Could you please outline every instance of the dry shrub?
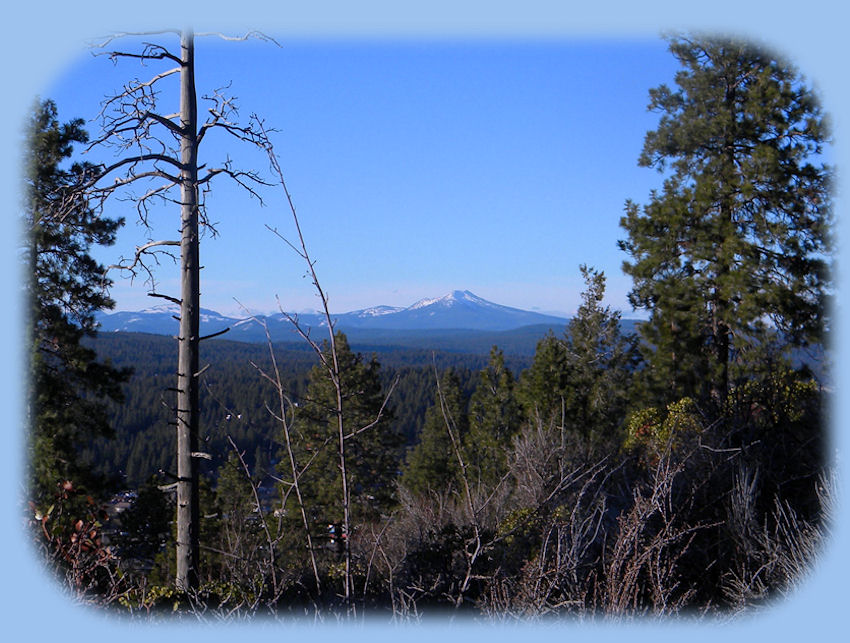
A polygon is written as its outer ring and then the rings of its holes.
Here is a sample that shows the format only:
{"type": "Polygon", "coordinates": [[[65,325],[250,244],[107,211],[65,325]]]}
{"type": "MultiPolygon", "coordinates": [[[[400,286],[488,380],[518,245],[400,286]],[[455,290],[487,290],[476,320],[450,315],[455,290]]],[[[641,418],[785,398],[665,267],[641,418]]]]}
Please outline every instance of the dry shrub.
{"type": "Polygon", "coordinates": [[[736,544],[737,557],[734,565],[723,577],[722,590],[734,614],[755,608],[776,595],[786,596],[800,585],[810,572],[824,542],[834,509],[835,476],[822,475],[816,488],[821,508],[820,520],[812,522],[800,519],[790,503],[774,496],[772,510],[760,519],[756,513],[758,486],[758,474],[741,467],[730,496],[728,528],[736,544]]]}

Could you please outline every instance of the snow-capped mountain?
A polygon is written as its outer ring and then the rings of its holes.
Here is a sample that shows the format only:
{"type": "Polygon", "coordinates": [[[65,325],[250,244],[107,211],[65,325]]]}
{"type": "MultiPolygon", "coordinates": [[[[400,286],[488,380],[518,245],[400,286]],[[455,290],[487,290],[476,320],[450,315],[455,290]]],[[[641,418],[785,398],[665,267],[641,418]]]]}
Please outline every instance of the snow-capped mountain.
{"type": "MultiPolygon", "coordinates": [[[[368,326],[372,328],[413,330],[436,329],[507,330],[534,324],[552,324],[561,326],[567,323],[565,319],[501,305],[486,300],[467,290],[456,290],[440,298],[427,298],[416,302],[410,306],[369,320],[368,326]]],[[[347,324],[354,325],[347,315],[340,315],[338,323],[343,327],[347,324]]]]}
{"type": "Polygon", "coordinates": [[[395,307],[382,305],[350,312],[346,314],[362,318],[371,318],[399,312],[405,309],[402,307],[395,307]]]}
{"type": "MultiPolygon", "coordinates": [[[[337,329],[412,330],[475,330],[500,331],[541,324],[550,324],[555,328],[563,327],[567,322],[565,318],[533,312],[496,304],[479,297],[467,290],[456,290],[442,297],[421,299],[408,307],[379,306],[333,315],[337,329]]],[[[121,312],[100,315],[101,332],[124,331],[176,335],[178,326],[175,317],[178,312],[177,305],[164,304],[138,312],[121,312]]],[[[265,339],[265,333],[258,321],[248,318],[230,318],[202,308],[201,313],[201,334],[212,334],[229,327],[228,339],[239,341],[256,341],[265,339]]],[[[262,317],[274,340],[297,339],[291,323],[282,313],[262,317]]],[[[325,317],[313,311],[294,315],[303,327],[326,327],[325,317]]]]}
{"type": "MultiPolygon", "coordinates": [[[[101,331],[113,331],[118,330],[132,332],[145,332],[157,334],[176,334],[178,326],[179,306],[172,303],[158,305],[134,312],[123,311],[110,314],[99,314],[97,318],[101,324],[101,331]]],[[[202,327],[210,325],[217,326],[225,326],[237,321],[211,310],[200,308],[200,320],[202,327]]]]}
{"type": "Polygon", "coordinates": [[[454,306],[498,306],[479,297],[468,291],[455,290],[451,293],[442,297],[434,299],[423,299],[410,306],[407,310],[413,310],[437,306],[445,308],[450,308],[454,306]]]}

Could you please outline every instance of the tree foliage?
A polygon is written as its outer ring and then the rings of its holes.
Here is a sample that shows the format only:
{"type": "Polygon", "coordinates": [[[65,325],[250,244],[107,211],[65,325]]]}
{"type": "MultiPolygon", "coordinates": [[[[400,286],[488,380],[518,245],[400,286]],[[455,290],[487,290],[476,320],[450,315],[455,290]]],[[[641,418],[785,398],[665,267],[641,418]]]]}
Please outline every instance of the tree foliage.
{"type": "Polygon", "coordinates": [[[557,426],[577,437],[587,446],[605,441],[609,447],[619,439],[617,433],[628,405],[631,380],[638,361],[635,337],[623,335],[620,325],[621,314],[602,304],[605,292],[605,274],[583,265],[579,268],[586,284],[582,297],[582,303],[560,338],[550,332],[539,344],[531,366],[521,374],[518,393],[529,419],[547,426],[557,426]]]}
{"type": "Polygon", "coordinates": [[[80,459],[79,450],[94,437],[111,435],[112,431],[104,401],[121,399],[121,383],[127,379],[129,372],[98,361],[94,350],[81,342],[96,333],[95,311],[113,307],[106,290],[110,282],[104,278],[104,268],[93,259],[90,252],[93,245],[111,245],[122,222],[96,216],[79,189],[91,167],[77,162],[67,167],[75,143],[84,143],[89,139],[79,119],[60,125],[55,104],[48,100],[37,105],[28,129],[25,219],[29,239],[25,252],[29,270],[27,293],[29,298],[30,368],[29,410],[31,461],[31,493],[35,502],[46,502],[56,490],[56,485],[64,480],[73,480],[76,485],[95,482],[89,474],[89,464],[80,459]]]}
{"type": "MultiPolygon", "coordinates": [[[[346,438],[348,484],[357,518],[377,517],[394,503],[394,480],[398,467],[401,445],[401,434],[393,427],[391,410],[384,408],[384,396],[380,374],[380,364],[375,358],[365,362],[363,355],[352,351],[344,334],[338,332],[335,338],[343,401],[343,412],[349,437],[346,438]]],[[[296,418],[295,427],[301,438],[301,452],[298,457],[299,465],[306,468],[301,480],[305,501],[315,520],[321,523],[334,523],[340,520],[341,484],[336,437],[336,400],[334,387],[323,365],[317,365],[310,371],[307,391],[296,418]]]]}
{"type": "Polygon", "coordinates": [[[565,360],[568,382],[565,400],[564,424],[567,429],[596,445],[605,442],[609,449],[620,441],[618,431],[622,423],[629,400],[631,380],[638,361],[635,337],[623,335],[620,326],[621,314],[602,304],[605,292],[605,274],[583,265],[579,268],[585,281],[585,289],[582,294],[582,303],[568,325],[565,337],[565,360]]]}
{"type": "Polygon", "coordinates": [[[519,429],[522,419],[521,409],[515,395],[515,379],[511,370],[506,367],[504,353],[495,345],[490,351],[490,360],[486,368],[480,371],[478,383],[470,399],[469,408],[469,431],[465,441],[466,461],[472,469],[471,476],[489,485],[497,483],[507,470],[506,455],[513,437],[519,429]]]}
{"type": "Polygon", "coordinates": [[[459,467],[451,437],[447,429],[447,422],[451,423],[458,439],[463,440],[468,433],[469,421],[466,409],[467,403],[461,388],[461,383],[456,370],[449,368],[441,376],[439,385],[442,400],[438,399],[427,409],[419,443],[408,452],[401,482],[405,487],[417,493],[455,491],[459,488],[459,467]]]}
{"type": "Polygon", "coordinates": [[[518,387],[518,397],[527,415],[538,419],[544,424],[560,424],[564,413],[564,400],[568,393],[567,357],[564,342],[550,330],[543,339],[538,342],[532,363],[520,376],[518,387]]]}
{"type": "Polygon", "coordinates": [[[628,201],[621,225],[628,235],[619,245],[631,257],[623,266],[635,283],[629,299],[634,307],[649,309],[651,317],[644,333],[656,388],[664,388],[669,399],[694,394],[722,403],[728,388],[733,362],[752,341],[765,339],[771,326],[796,346],[821,340],[828,325],[826,300],[831,291],[829,263],[831,226],[830,169],[821,161],[828,130],[817,99],[791,66],[751,43],[726,38],[677,36],[670,39],[670,50],[682,65],[673,88],[663,85],[651,91],[650,109],[662,114],[657,128],[647,134],[639,163],[666,173],[662,190],[653,192],[644,207],[628,201]]]}

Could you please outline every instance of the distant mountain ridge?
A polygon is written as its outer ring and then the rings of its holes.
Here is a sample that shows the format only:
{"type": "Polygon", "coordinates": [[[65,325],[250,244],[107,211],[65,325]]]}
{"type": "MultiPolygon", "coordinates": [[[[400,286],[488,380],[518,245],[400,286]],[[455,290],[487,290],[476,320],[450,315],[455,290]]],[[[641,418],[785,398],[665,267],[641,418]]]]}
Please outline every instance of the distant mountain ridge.
{"type": "MultiPolygon", "coordinates": [[[[568,322],[567,318],[523,310],[490,302],[466,290],[456,290],[442,297],[422,299],[407,307],[378,306],[332,315],[338,330],[391,331],[437,331],[444,330],[509,331],[524,327],[549,325],[554,328],[563,328],[568,322]]],[[[288,341],[298,338],[291,322],[281,313],[265,316],[234,318],[201,308],[201,334],[212,334],[228,328],[227,338],[236,341],[264,341],[266,337],[259,319],[265,322],[273,341],[288,341]]],[[[100,313],[97,318],[102,333],[116,331],[176,335],[178,328],[177,315],[179,311],[175,304],[164,304],[135,312],[100,313]]],[[[318,328],[327,326],[323,314],[311,313],[292,314],[304,328],[318,328]]]]}

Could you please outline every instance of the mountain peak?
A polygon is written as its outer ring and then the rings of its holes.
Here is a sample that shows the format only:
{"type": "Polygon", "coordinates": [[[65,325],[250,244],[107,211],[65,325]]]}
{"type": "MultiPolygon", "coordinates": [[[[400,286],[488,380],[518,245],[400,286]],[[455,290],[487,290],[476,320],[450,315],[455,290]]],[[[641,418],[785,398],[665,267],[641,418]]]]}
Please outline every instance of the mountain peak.
{"type": "Polygon", "coordinates": [[[455,300],[481,301],[481,298],[475,295],[469,290],[455,290],[447,296],[455,300]]]}
{"type": "MultiPolygon", "coordinates": [[[[479,297],[470,291],[457,289],[441,297],[423,299],[406,308],[387,306],[377,306],[347,313],[333,315],[340,329],[403,330],[464,329],[502,331],[535,324],[564,325],[567,320],[557,317],[497,304],[479,297]]],[[[123,330],[172,334],[176,331],[176,324],[166,305],[138,313],[118,313],[103,315],[99,318],[102,330],[123,330]]],[[[256,325],[250,318],[232,319],[202,308],[201,323],[212,332],[228,326],[232,329],[228,339],[241,339],[256,331],[256,325]]],[[[292,333],[291,325],[284,314],[276,314],[265,318],[269,328],[281,324],[281,334],[291,339],[292,333]]],[[[322,327],[327,323],[322,315],[305,312],[299,315],[299,322],[306,327],[322,327]]],[[[266,339],[263,331],[261,339],[266,339]]]]}
{"type": "Polygon", "coordinates": [[[455,290],[441,297],[435,298],[428,298],[422,299],[407,308],[407,310],[415,310],[435,305],[452,305],[456,303],[464,303],[485,304],[489,303],[474,294],[468,290],[455,290]]]}

